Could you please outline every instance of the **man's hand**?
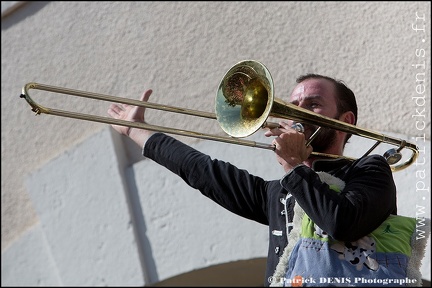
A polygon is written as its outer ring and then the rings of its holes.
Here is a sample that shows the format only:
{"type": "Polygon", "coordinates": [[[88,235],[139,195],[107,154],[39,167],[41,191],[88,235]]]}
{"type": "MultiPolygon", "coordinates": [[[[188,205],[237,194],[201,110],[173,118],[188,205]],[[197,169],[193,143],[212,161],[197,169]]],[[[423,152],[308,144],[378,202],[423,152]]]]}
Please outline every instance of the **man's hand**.
{"type": "MultiPolygon", "coordinates": [[[[128,105],[129,104],[124,104],[112,103],[107,112],[112,118],[126,121],[135,122],[145,123],[145,107],[128,105]]],[[[150,136],[154,134],[154,132],[148,130],[117,125],[111,125],[119,134],[125,135],[129,137],[141,147],[142,147],[150,136]]],[[[152,90],[146,90],[142,95],[140,99],[142,101],[147,102],[149,98],[152,93],[152,90]]]]}
{"type": "Polygon", "coordinates": [[[285,172],[287,172],[299,164],[303,163],[309,156],[312,152],[313,148],[310,146],[306,147],[306,140],[304,134],[293,129],[291,124],[282,120],[279,127],[271,129],[264,134],[268,137],[272,136],[276,136],[272,143],[275,147],[274,151],[276,153],[278,162],[283,166],[285,172]]]}

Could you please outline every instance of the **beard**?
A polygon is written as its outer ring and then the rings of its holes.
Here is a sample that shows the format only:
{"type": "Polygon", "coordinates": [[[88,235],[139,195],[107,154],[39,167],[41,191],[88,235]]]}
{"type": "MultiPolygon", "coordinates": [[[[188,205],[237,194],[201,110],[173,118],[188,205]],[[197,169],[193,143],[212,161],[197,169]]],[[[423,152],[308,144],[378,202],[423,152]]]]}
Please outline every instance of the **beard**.
{"type": "MultiPolygon", "coordinates": [[[[326,151],[336,143],[336,130],[328,128],[323,127],[318,133],[314,140],[309,144],[313,147],[313,151],[322,153],[326,153],[326,151]]],[[[309,138],[315,131],[319,127],[310,125],[304,125],[305,127],[306,132],[310,132],[307,134],[309,138]]]]}

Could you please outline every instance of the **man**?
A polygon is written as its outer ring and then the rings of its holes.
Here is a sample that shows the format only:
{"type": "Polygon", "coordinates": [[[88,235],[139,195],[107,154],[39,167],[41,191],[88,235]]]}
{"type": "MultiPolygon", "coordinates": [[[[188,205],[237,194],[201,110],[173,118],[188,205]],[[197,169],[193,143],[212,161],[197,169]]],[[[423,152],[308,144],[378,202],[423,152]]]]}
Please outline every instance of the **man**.
{"type": "MultiPolygon", "coordinates": [[[[346,133],[329,129],[322,129],[311,145],[306,146],[306,141],[316,128],[306,124],[303,134],[290,127],[289,121],[281,121],[279,127],[268,130],[265,135],[274,138],[273,143],[277,160],[287,174],[278,181],[267,181],[237,168],[226,162],[215,160],[165,134],[140,129],[113,125],[114,130],[131,138],[143,149],[143,155],[157,162],[182,177],[185,182],[233,213],[269,226],[269,245],[265,285],[283,285],[298,284],[293,281],[301,276],[304,285],[311,276],[311,286],[317,277],[329,277],[338,276],[327,260],[331,249],[324,245],[329,237],[343,243],[358,240],[372,232],[391,214],[396,214],[396,190],[391,170],[383,157],[375,155],[362,158],[353,162],[343,159],[319,159],[311,155],[312,150],[324,153],[342,155],[344,146],[350,135],[346,133]],[[302,251],[300,246],[293,247],[298,237],[288,243],[292,233],[295,207],[298,215],[307,215],[319,244],[313,243],[313,251],[327,251],[308,259],[310,251],[302,251]],[[339,182],[344,183],[337,189],[333,187],[339,182]],[[326,182],[329,176],[335,178],[326,182]],[[317,271],[316,265],[322,265],[317,271]]],[[[290,102],[298,106],[319,114],[351,124],[356,124],[357,108],[354,93],[342,83],[331,78],[315,74],[308,74],[297,79],[297,84],[290,97],[290,102]]],[[[112,104],[107,112],[113,118],[131,121],[144,122],[144,108],[125,105],[112,104]]],[[[360,269],[353,262],[339,260],[343,273],[355,273],[360,269]]],[[[148,101],[152,91],[148,89],[141,97],[141,101],[148,101]]],[[[337,257],[343,252],[335,245],[333,257],[337,257]]]]}

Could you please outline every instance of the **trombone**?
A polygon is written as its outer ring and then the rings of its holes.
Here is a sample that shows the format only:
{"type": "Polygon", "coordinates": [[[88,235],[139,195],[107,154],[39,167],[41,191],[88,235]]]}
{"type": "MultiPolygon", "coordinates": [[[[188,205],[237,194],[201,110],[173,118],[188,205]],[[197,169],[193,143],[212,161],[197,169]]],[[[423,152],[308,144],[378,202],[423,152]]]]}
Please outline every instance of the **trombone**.
{"type": "MultiPolygon", "coordinates": [[[[193,110],[102,94],[30,82],[23,87],[20,97],[26,100],[36,114],[48,114],[65,117],[109,124],[149,130],[159,132],[222,142],[266,149],[274,150],[274,145],[242,139],[265,127],[274,127],[275,123],[266,122],[269,116],[287,119],[299,122],[301,129],[301,123],[306,123],[317,126],[330,128],[371,139],[377,141],[362,157],[369,155],[380,143],[388,143],[398,147],[387,150],[383,155],[393,171],[399,171],[411,165],[418,157],[419,151],[417,146],[404,140],[388,136],[315,113],[274,97],[274,87],[272,78],[268,70],[262,63],[252,60],[244,60],[231,67],[220,82],[215,101],[215,113],[193,110]],[[137,106],[217,120],[221,128],[229,136],[220,136],[192,131],[128,121],[123,120],[44,107],[33,100],[29,95],[30,89],[41,90],[68,95],[137,106]],[[409,158],[401,164],[396,165],[402,158],[401,150],[408,149],[412,152],[409,158]]],[[[312,152],[313,155],[331,158],[345,158],[351,160],[356,160],[349,157],[316,152],[312,152]]],[[[316,135],[318,131],[307,140],[307,146],[316,135]]]]}

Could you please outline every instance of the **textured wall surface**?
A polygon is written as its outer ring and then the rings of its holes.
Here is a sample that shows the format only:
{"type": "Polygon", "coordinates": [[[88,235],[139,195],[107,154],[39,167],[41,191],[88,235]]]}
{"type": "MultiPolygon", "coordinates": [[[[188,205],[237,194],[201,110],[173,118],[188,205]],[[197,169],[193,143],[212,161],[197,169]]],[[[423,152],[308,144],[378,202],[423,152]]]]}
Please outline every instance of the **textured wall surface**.
{"type": "MultiPolygon", "coordinates": [[[[79,283],[87,285],[135,285],[148,284],[197,268],[235,260],[265,256],[266,234],[255,235],[249,246],[265,250],[236,252],[206,261],[193,256],[190,263],[176,269],[166,264],[167,251],[160,249],[147,260],[143,248],[159,239],[163,230],[150,230],[160,224],[151,222],[151,209],[163,219],[155,206],[147,207],[142,198],[152,198],[156,205],[165,199],[151,193],[138,172],[145,174],[144,167],[152,167],[153,187],[177,187],[188,190],[141,158],[116,136],[108,132],[106,124],[45,115],[35,116],[26,102],[19,98],[23,85],[31,81],[135,99],[146,89],[153,88],[152,102],[214,112],[214,99],[220,80],[231,66],[244,59],[259,60],[269,68],[275,84],[275,96],[283,99],[289,95],[298,75],[313,72],[341,79],[356,93],[359,109],[358,126],[392,134],[416,143],[421,148],[419,162],[408,169],[394,174],[399,190],[399,212],[408,216],[430,215],[430,15],[431,2],[88,2],[27,2],[2,1],[2,91],[1,95],[2,203],[2,283],[21,285],[79,285],[74,275],[80,275],[79,283]],[[148,230],[145,242],[132,227],[137,217],[148,230]],[[131,195],[135,195],[140,212],[132,203],[131,195]],[[129,174],[138,173],[132,181],[129,174]],[[66,251],[72,243],[75,250],[66,251]],[[87,256],[91,261],[79,261],[87,256]],[[46,269],[41,268],[40,263],[46,263],[46,269]]],[[[31,90],[35,100],[46,106],[105,116],[109,104],[31,90]]],[[[221,130],[216,122],[149,110],[149,123],[219,134],[221,130]]],[[[221,144],[179,137],[183,141],[210,152],[221,144]]],[[[257,173],[279,173],[272,157],[257,173]]],[[[181,225],[175,237],[193,237],[195,229],[181,225]]],[[[257,165],[254,156],[244,156],[242,164],[249,169],[257,165]]],[[[423,266],[425,278],[430,280],[430,257],[423,266]]],[[[200,219],[187,207],[181,216],[200,219]]],[[[235,162],[228,150],[219,156],[235,162]]],[[[243,233],[259,229],[250,224],[243,233]]],[[[359,153],[357,146],[347,152],[359,153]]],[[[179,215],[166,214],[179,221],[179,215]]],[[[267,160],[268,150],[261,157],[267,160]]]]}

